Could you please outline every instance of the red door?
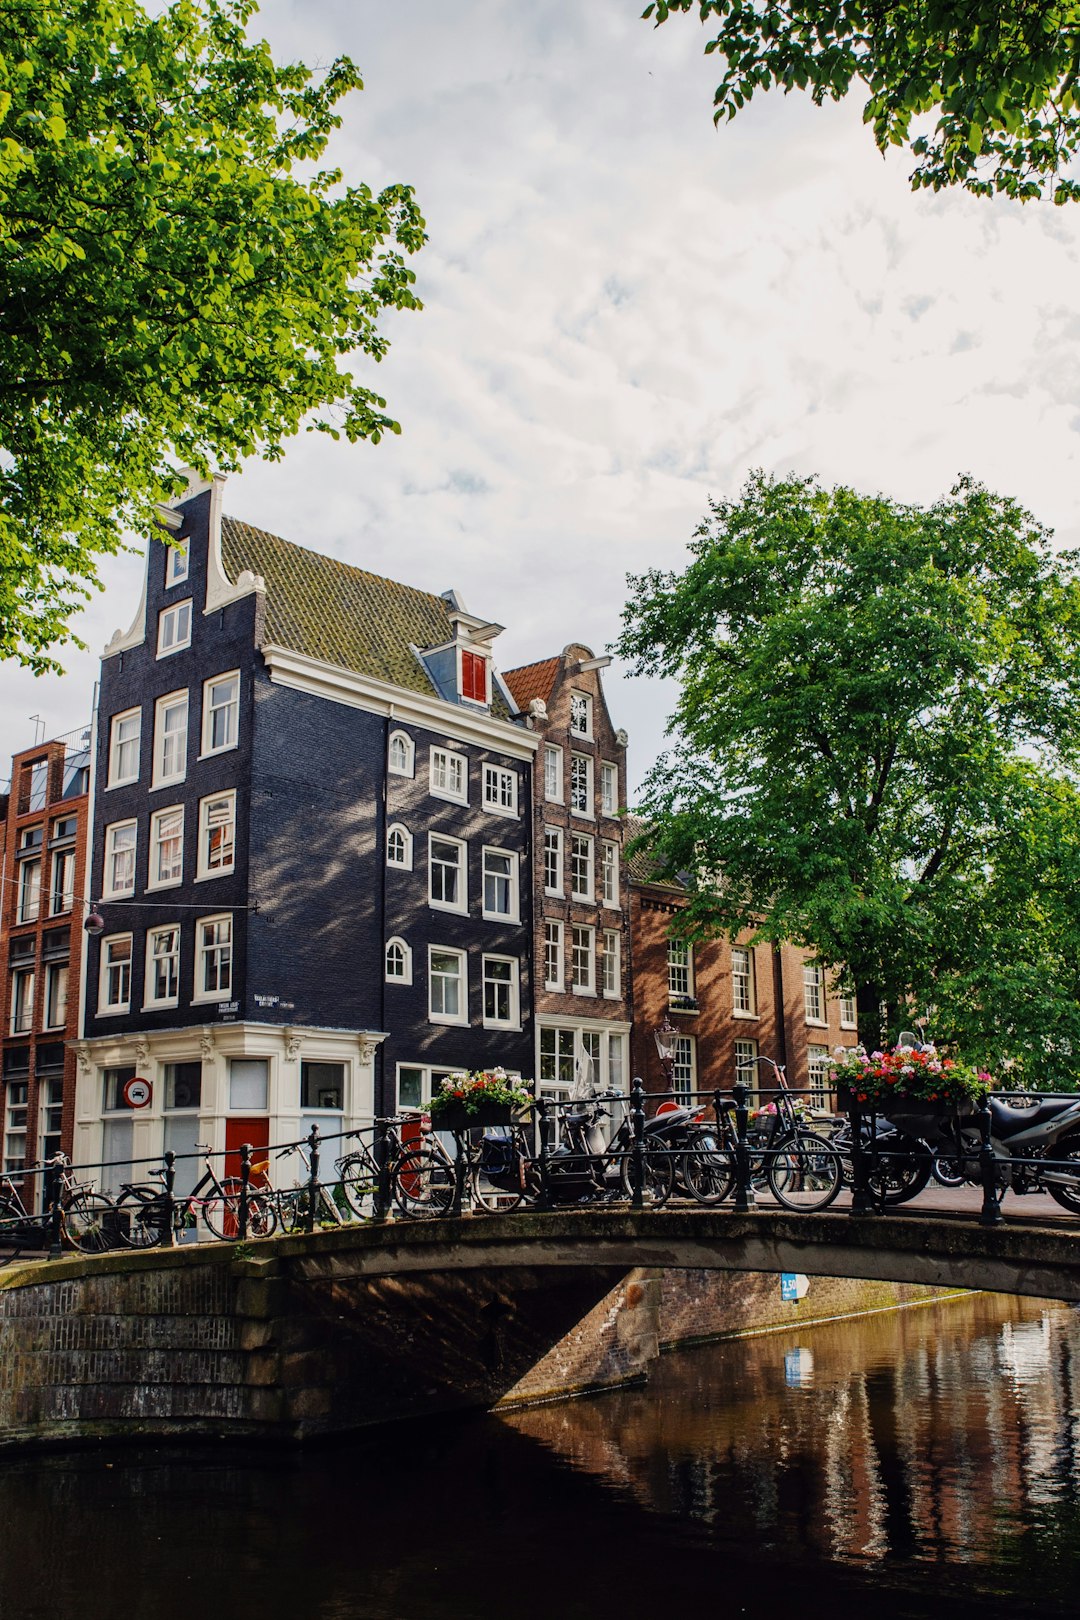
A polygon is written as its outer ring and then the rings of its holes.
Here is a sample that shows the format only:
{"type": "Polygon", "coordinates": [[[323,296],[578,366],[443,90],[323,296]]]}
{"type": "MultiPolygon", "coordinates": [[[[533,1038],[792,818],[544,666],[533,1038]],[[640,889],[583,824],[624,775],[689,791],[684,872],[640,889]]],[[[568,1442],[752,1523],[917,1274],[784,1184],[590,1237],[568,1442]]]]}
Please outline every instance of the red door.
{"type": "Polygon", "coordinates": [[[226,1150],[224,1176],[239,1178],[241,1169],[240,1147],[245,1143],[250,1143],[252,1150],[251,1160],[252,1166],[251,1185],[256,1186],[265,1184],[268,1179],[266,1171],[269,1157],[269,1121],[267,1117],[227,1117],[226,1122],[226,1150]]]}

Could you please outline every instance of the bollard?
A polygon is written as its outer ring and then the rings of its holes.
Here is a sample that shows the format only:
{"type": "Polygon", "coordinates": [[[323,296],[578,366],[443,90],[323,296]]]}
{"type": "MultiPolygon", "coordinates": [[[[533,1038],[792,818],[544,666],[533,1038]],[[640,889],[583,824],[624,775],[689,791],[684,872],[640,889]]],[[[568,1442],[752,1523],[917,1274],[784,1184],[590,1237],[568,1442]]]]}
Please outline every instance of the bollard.
{"type": "Polygon", "coordinates": [[[59,1164],[55,1163],[49,1166],[49,1177],[47,1185],[46,1201],[49,1212],[48,1230],[49,1238],[48,1259],[61,1259],[63,1251],[63,1216],[61,1202],[61,1169],[59,1164]]]}
{"type": "Polygon", "coordinates": [[[375,1131],[373,1145],[373,1152],[376,1168],[376,1182],[374,1194],[374,1219],[385,1222],[389,1213],[391,1200],[390,1185],[389,1139],[388,1122],[384,1117],[375,1120],[375,1131]]]}
{"type": "Polygon", "coordinates": [[[744,1082],[736,1082],[732,1093],[735,1105],[736,1143],[735,1151],[736,1167],[736,1181],[734,1201],[734,1208],[741,1212],[749,1211],[753,1205],[748,1137],[748,1092],[744,1082]]]}
{"type": "Polygon", "coordinates": [[[538,1116],[538,1169],[540,1180],[540,1193],[536,1208],[542,1211],[551,1211],[552,1205],[549,1171],[550,1134],[550,1122],[548,1117],[549,1101],[544,1098],[537,1098],[535,1104],[538,1116]]]}
{"type": "Polygon", "coordinates": [[[319,1149],[320,1135],[318,1125],[313,1123],[308,1137],[309,1157],[308,1203],[305,1215],[305,1228],[308,1233],[314,1232],[316,1210],[319,1197],[319,1149]]]}
{"type": "Polygon", "coordinates": [[[632,1195],[631,1202],[633,1208],[640,1209],[644,1206],[645,1162],[644,1133],[645,1123],[645,1090],[641,1077],[634,1077],[631,1086],[631,1120],[633,1140],[630,1170],[632,1195]]]}
{"type": "Polygon", "coordinates": [[[981,1142],[979,1154],[980,1176],[983,1193],[983,1198],[979,1221],[980,1225],[993,1226],[1003,1222],[997,1178],[997,1161],[991,1144],[992,1124],[992,1113],[988,1095],[979,1110],[979,1123],[981,1142]]]}
{"type": "Polygon", "coordinates": [[[242,1143],[240,1149],[241,1160],[240,1175],[240,1191],[238,1217],[238,1240],[245,1243],[248,1233],[248,1218],[252,1147],[250,1143],[242,1143]]]}
{"type": "Polygon", "coordinates": [[[460,1217],[463,1211],[467,1155],[465,1142],[466,1128],[455,1128],[453,1132],[455,1144],[454,1177],[454,1184],[451,1213],[455,1217],[460,1217]]]}
{"type": "Polygon", "coordinates": [[[851,1131],[852,1199],[850,1211],[851,1216],[865,1216],[877,1214],[869,1183],[870,1165],[863,1134],[864,1114],[860,1104],[853,1100],[848,1109],[851,1131]]]}
{"type": "Polygon", "coordinates": [[[175,1226],[175,1199],[174,1194],[176,1153],[172,1150],[167,1150],[164,1155],[164,1165],[165,1169],[163,1193],[163,1202],[165,1217],[164,1227],[159,1240],[159,1246],[174,1246],[176,1241],[175,1226]]]}

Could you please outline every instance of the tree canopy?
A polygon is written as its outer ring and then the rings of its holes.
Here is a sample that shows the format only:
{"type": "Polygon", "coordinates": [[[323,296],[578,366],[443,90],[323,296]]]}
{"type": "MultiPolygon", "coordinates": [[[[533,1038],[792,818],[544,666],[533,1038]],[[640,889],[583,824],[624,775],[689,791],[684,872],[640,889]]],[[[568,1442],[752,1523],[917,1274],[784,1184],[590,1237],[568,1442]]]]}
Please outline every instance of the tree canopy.
{"type": "Polygon", "coordinates": [[[734,502],[715,502],[695,537],[686,571],[633,577],[618,650],[637,672],[673,676],[681,688],[669,730],[676,742],[647,777],[643,799],[648,844],[666,873],[690,873],[688,924],[698,934],[754,929],[760,936],[810,946],[837,975],[850,973],[860,992],[860,1026],[876,1040],[879,1002],[895,1007],[899,1023],[933,1004],[937,1033],[962,1035],[972,1058],[1076,1052],[1071,1072],[1080,1067],[1080,800],[1074,775],[1080,754],[1080,592],[1076,557],[1053,554],[1048,533],[1017,504],[967,479],[928,509],[757,472],[734,502]]]}
{"type": "Polygon", "coordinates": [[[36,670],[58,667],[50,649],[70,636],[69,618],[89,593],[99,555],[117,550],[129,528],[146,533],[177,463],[229,469],[254,453],[275,459],[302,424],[352,441],[398,430],[380,396],[349,368],[352,356],[378,362],[388,346],[377,320],[386,310],[419,308],[405,258],[424,242],[424,224],[409,185],[344,184],[339,170],[318,168],[345,93],[362,86],[356,67],[343,56],[316,74],[301,64],[276,65],[266,44],[245,35],[255,0],[178,0],[152,15],[135,0],[0,0],[0,657],[14,657],[36,670]]]}
{"type": "Polygon", "coordinates": [[[959,186],[979,196],[1001,193],[1022,200],[1050,196],[1057,204],[1080,197],[1080,182],[1064,173],[1080,146],[1080,3],[1076,0],[900,0],[896,3],[838,0],[826,5],[752,0],[652,0],[642,15],[660,25],[673,13],[697,9],[701,22],[720,29],[704,48],[724,59],[723,76],[715,94],[715,121],[733,118],[760,89],[808,90],[815,104],[843,99],[858,80],[868,92],[863,112],[879,148],[907,146],[918,161],[910,179],[913,188],[959,186]]]}

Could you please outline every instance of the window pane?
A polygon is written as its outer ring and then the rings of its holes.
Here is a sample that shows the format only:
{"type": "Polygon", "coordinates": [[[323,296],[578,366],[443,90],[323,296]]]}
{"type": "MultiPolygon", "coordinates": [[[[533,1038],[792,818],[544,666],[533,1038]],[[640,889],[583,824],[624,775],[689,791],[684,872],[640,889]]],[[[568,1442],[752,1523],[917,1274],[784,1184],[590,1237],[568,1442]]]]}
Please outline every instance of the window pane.
{"type": "Polygon", "coordinates": [[[231,1059],[229,1066],[229,1105],[232,1110],[266,1109],[268,1100],[268,1059],[231,1059]]]}
{"type": "Polygon", "coordinates": [[[311,1062],[301,1061],[301,1106],[305,1108],[320,1108],[341,1110],[343,1103],[345,1067],[342,1063],[315,1061],[311,1062]]]}

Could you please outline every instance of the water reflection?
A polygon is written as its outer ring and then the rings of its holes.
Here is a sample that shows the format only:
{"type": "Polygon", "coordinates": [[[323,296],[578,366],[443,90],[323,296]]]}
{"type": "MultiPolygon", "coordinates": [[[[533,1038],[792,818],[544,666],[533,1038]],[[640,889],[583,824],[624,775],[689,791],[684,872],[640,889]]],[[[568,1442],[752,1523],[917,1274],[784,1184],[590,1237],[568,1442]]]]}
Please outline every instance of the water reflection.
{"type": "Polygon", "coordinates": [[[1076,1379],[1080,1316],[1067,1308],[975,1297],[959,1303],[732,1343],[664,1358],[650,1388],[544,1408],[509,1418],[422,1425],[298,1455],[251,1451],[87,1453],[9,1462],[0,1473],[0,1615],[29,1620],[136,1613],[172,1620],[235,1606],[269,1620],[559,1620],[631,1620],[684,1607],[763,1615],[797,1606],[801,1620],[873,1608],[875,1620],[906,1620],[911,1615],[1073,1614],[1080,1575],[1080,1436],[1076,1379]]]}

